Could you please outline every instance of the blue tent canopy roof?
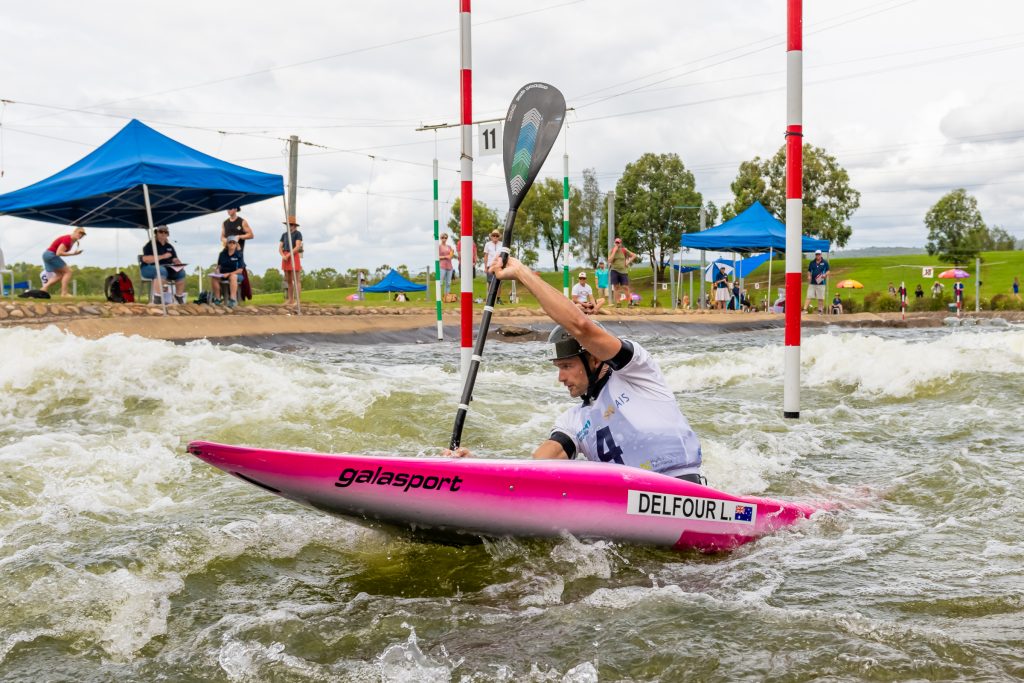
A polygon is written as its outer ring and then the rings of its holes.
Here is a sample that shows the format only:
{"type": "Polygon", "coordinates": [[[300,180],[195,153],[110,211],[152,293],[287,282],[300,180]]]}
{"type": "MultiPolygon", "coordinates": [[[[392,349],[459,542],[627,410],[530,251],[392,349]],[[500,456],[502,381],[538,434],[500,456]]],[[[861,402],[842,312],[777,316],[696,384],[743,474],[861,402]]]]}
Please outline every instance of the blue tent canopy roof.
{"type": "Polygon", "coordinates": [[[426,286],[417,284],[410,281],[397,272],[393,268],[380,282],[374,285],[363,287],[364,292],[378,293],[387,292],[417,292],[427,290],[426,286]]]}
{"type": "Polygon", "coordinates": [[[148,226],[142,187],[148,185],[154,224],[172,223],[282,195],[283,181],[281,176],[252,170],[216,159],[170,138],[133,119],[112,138],[82,159],[48,178],[0,197],[0,214],[41,221],[86,227],[135,228],[148,226]]]}
{"type": "MultiPolygon", "coordinates": [[[[786,247],[785,232],[785,225],[771,214],[760,202],[756,202],[747,209],[735,217],[713,228],[701,232],[684,234],[681,239],[681,245],[685,247],[717,251],[758,252],[770,250],[784,252],[786,247]]],[[[830,241],[802,236],[801,252],[812,252],[819,249],[826,253],[829,249],[830,241]]]]}

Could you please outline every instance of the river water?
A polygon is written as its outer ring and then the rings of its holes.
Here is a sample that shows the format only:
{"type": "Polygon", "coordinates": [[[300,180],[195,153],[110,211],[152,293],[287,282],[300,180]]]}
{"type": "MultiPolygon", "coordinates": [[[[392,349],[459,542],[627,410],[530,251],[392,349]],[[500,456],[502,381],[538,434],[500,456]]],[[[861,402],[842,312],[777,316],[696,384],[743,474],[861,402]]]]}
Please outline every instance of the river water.
{"type": "MultiPolygon", "coordinates": [[[[832,510],[727,554],[701,555],[588,540],[491,540],[461,548],[430,544],[309,511],[215,470],[184,452],[189,439],[322,451],[434,454],[447,442],[458,394],[457,350],[452,344],[362,343],[300,339],[257,345],[180,344],[117,336],[91,342],[61,332],[0,329],[0,678],[4,681],[587,681],[1024,680],[1024,438],[1020,432],[1024,330],[1013,328],[842,331],[828,329],[804,335],[802,420],[781,419],[782,332],[774,330],[687,337],[633,334],[653,352],[702,442],[709,484],[729,492],[835,503],[832,510]]],[[[489,344],[464,442],[487,457],[514,458],[528,454],[568,402],[538,342],[489,344]]]]}

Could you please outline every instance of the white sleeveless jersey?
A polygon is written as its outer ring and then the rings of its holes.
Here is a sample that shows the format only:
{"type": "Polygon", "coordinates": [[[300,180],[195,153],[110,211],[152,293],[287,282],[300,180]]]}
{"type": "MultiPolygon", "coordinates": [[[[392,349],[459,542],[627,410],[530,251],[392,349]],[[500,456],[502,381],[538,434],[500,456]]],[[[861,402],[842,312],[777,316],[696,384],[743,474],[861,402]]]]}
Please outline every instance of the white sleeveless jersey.
{"type": "Polygon", "coordinates": [[[632,350],[632,358],[621,359],[622,352],[608,364],[613,368],[596,399],[589,404],[574,406],[561,415],[552,430],[552,436],[559,432],[572,441],[576,451],[592,461],[614,462],[674,476],[699,473],[701,462],[701,448],[697,437],[683,415],[657,364],[645,349],[634,342],[622,340],[626,356],[632,350]],[[624,361],[619,369],[613,364],[620,359],[624,361]]]}

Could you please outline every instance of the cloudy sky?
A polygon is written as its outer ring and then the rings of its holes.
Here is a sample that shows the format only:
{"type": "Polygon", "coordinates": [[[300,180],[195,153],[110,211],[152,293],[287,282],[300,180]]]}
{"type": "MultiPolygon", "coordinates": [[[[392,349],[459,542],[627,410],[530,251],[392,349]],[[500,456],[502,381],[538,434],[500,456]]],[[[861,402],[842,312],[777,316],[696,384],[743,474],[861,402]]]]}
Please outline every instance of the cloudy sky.
{"type": "MultiPolygon", "coordinates": [[[[352,268],[404,263],[417,271],[432,261],[431,159],[439,158],[442,217],[458,195],[459,144],[456,129],[417,133],[420,125],[458,121],[458,3],[454,0],[367,2],[177,0],[173,3],[6,1],[0,31],[0,98],[6,100],[0,120],[0,193],[43,179],[85,155],[134,117],[199,150],[258,170],[286,174],[285,138],[301,137],[298,204],[308,267],[352,268]]],[[[479,0],[473,4],[474,119],[501,117],[519,86],[535,79],[559,86],[574,112],[542,175],[562,176],[562,153],[569,152],[573,183],[585,167],[595,168],[603,190],[612,190],[625,165],[646,152],[679,154],[705,197],[723,205],[740,162],[778,150],[785,125],[785,0],[660,1],[644,0],[522,0],[514,4],[479,0]]],[[[986,221],[1024,239],[1024,93],[1019,82],[1024,59],[1024,5],[1010,0],[807,0],[805,11],[805,140],[836,155],[863,196],[849,247],[922,246],[926,240],[923,215],[945,192],[961,186],[977,197],[986,221]]],[[[2,217],[0,242],[8,261],[38,261],[60,226],[2,217]]],[[[134,260],[142,238],[137,232],[92,229],[77,264],[107,266],[134,260]]],[[[246,254],[258,272],[275,264],[282,209],[274,199],[244,210],[258,237],[246,254]]],[[[172,238],[187,261],[210,262],[215,256],[221,215],[172,226],[172,238]]],[[[507,205],[499,156],[478,157],[474,168],[475,196],[504,214],[507,205]]]]}

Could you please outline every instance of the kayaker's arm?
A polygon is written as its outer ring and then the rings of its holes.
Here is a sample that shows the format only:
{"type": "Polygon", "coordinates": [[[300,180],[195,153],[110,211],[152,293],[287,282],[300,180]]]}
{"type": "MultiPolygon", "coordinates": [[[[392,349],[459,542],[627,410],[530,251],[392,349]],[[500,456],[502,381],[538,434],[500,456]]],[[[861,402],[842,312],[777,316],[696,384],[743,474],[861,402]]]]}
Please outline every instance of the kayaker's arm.
{"type": "Polygon", "coordinates": [[[621,350],[621,341],[616,337],[597,325],[570,300],[559,291],[550,286],[533,271],[511,256],[503,268],[500,259],[496,259],[489,270],[502,280],[516,279],[534,295],[547,315],[567,330],[592,355],[603,362],[612,358],[621,350]]]}
{"type": "Polygon", "coordinates": [[[548,439],[541,443],[537,448],[532,455],[532,459],[567,459],[567,455],[562,444],[552,439],[548,439]]]}

